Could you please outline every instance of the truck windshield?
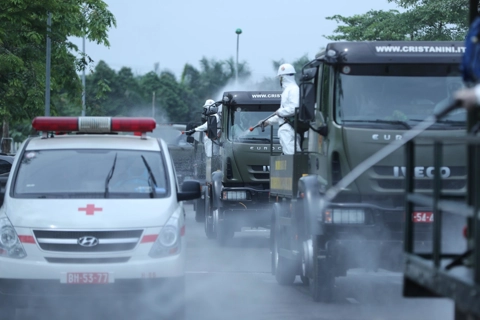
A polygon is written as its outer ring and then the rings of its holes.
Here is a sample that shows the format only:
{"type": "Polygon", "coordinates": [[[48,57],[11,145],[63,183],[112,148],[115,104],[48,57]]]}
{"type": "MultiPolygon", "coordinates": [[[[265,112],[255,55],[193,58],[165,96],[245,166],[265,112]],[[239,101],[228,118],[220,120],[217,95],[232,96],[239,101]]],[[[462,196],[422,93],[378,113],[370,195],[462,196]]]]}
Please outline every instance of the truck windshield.
{"type": "MultiPolygon", "coordinates": [[[[392,127],[400,129],[406,129],[418,122],[448,106],[453,100],[453,93],[463,87],[462,78],[452,70],[458,70],[458,66],[442,65],[403,65],[399,66],[393,65],[361,65],[363,66],[342,67],[336,76],[335,103],[335,114],[336,122],[346,126],[367,127],[392,127]]],[[[460,129],[465,126],[466,114],[463,110],[457,110],[452,113],[432,127],[430,129],[460,129]]]]}
{"type": "MultiPolygon", "coordinates": [[[[270,142],[271,134],[271,126],[266,127],[264,131],[259,127],[251,131],[249,129],[255,126],[262,120],[267,118],[275,112],[273,111],[245,111],[238,108],[233,113],[229,120],[230,124],[228,132],[228,138],[232,141],[247,141],[250,143],[266,143],[270,142]]],[[[278,124],[274,124],[273,131],[274,142],[278,142],[277,134],[278,128],[278,124]]]]}
{"type": "Polygon", "coordinates": [[[149,198],[152,193],[153,184],[149,178],[149,174],[142,155],[150,167],[157,185],[154,193],[156,198],[166,197],[169,192],[167,176],[161,152],[154,152],[134,150],[123,150],[84,149],[80,150],[46,150],[26,151],[23,155],[20,165],[15,175],[13,197],[31,198],[149,198]]]}

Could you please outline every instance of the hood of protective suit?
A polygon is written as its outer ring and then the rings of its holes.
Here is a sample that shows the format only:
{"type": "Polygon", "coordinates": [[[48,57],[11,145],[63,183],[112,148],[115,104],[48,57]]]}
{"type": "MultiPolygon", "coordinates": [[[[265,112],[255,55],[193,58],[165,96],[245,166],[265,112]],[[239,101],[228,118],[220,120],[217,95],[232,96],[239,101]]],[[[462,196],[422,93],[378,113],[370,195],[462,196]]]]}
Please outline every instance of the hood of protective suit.
{"type": "Polygon", "coordinates": [[[282,78],[282,88],[285,89],[289,86],[294,85],[296,85],[295,76],[293,75],[283,75],[282,78]]]}

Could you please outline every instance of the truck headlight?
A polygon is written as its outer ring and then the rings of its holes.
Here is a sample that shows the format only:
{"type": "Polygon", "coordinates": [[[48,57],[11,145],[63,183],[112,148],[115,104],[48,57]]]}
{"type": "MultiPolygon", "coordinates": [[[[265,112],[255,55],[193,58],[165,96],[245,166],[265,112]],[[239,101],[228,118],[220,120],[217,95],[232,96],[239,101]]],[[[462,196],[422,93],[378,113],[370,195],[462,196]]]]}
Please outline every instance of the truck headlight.
{"type": "Polygon", "coordinates": [[[247,195],[246,191],[223,191],[222,195],[222,199],[225,200],[245,200],[247,199],[247,195]]]}
{"type": "Polygon", "coordinates": [[[2,218],[0,218],[0,256],[19,259],[26,257],[26,253],[14,228],[6,216],[2,218]]]}
{"type": "Polygon", "coordinates": [[[172,215],[165,225],[162,228],[159,233],[157,238],[150,249],[149,256],[153,258],[157,258],[179,254],[181,249],[181,234],[180,236],[181,228],[179,227],[180,219],[176,215],[172,215]]]}
{"type": "Polygon", "coordinates": [[[325,223],[344,224],[361,224],[365,223],[365,211],[362,209],[330,209],[325,212],[325,223]]]}

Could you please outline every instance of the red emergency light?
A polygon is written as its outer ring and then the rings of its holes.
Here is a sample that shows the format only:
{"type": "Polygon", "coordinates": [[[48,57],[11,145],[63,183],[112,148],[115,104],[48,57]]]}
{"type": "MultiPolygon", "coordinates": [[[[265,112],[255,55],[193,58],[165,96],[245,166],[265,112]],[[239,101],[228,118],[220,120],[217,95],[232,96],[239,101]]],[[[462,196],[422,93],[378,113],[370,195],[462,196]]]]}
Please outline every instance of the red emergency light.
{"type": "Polygon", "coordinates": [[[139,117],[134,118],[118,117],[119,118],[111,117],[35,117],[32,122],[32,126],[36,131],[53,132],[82,132],[93,133],[116,132],[139,132],[143,133],[147,132],[151,132],[156,128],[156,123],[153,118],[139,117]]]}

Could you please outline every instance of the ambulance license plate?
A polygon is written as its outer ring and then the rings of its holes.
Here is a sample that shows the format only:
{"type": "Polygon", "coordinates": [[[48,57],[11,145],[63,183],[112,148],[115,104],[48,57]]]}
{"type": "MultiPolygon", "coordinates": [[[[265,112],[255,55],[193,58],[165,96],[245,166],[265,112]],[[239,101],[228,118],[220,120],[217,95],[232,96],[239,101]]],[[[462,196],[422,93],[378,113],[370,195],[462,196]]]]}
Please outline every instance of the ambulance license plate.
{"type": "Polygon", "coordinates": [[[412,218],[414,223],[433,223],[434,219],[434,215],[433,212],[413,212],[412,218]]]}
{"type": "Polygon", "coordinates": [[[72,284],[105,284],[113,282],[113,277],[110,277],[109,273],[66,273],[64,278],[62,276],[61,283],[72,284]]]}

